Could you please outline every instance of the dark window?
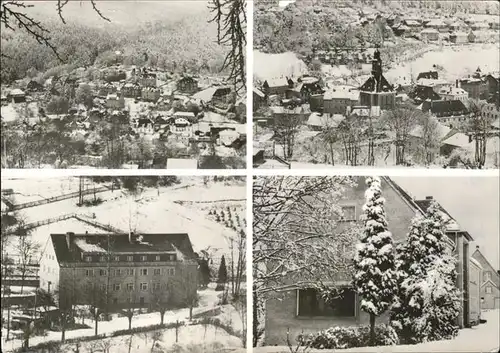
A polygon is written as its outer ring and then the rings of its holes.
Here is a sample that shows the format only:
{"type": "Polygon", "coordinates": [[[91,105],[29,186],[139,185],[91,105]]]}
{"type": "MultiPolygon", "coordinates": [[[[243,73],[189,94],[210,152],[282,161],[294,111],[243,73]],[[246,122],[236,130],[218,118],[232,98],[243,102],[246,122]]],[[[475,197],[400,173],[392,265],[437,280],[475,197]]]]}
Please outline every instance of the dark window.
{"type": "Polygon", "coordinates": [[[298,294],[299,298],[298,303],[298,316],[316,316],[339,317],[355,317],[355,302],[356,298],[355,293],[352,289],[343,289],[339,295],[339,297],[326,302],[321,296],[316,289],[308,288],[310,289],[302,289],[298,290],[298,294]]]}
{"type": "Polygon", "coordinates": [[[356,210],[355,206],[342,206],[342,212],[341,221],[356,221],[356,210]]]}

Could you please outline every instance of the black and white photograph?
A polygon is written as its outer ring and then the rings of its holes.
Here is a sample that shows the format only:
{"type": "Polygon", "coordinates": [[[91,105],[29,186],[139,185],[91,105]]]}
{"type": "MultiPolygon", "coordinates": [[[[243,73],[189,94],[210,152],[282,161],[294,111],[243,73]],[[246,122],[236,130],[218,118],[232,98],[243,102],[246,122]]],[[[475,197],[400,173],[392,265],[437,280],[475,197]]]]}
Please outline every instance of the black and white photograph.
{"type": "Polygon", "coordinates": [[[500,296],[499,178],[484,176],[429,177],[415,176],[258,176],[253,181],[253,351],[270,353],[341,352],[389,353],[416,352],[499,352],[500,296]]]}
{"type": "Polygon", "coordinates": [[[386,0],[296,0],[282,1],[256,0],[254,4],[253,45],[253,168],[274,169],[346,168],[356,167],[401,168],[407,167],[480,169],[498,168],[500,163],[499,121],[500,117],[500,5],[498,1],[386,0]]]}
{"type": "Polygon", "coordinates": [[[246,162],[246,2],[242,0],[226,1],[212,0],[190,1],[143,1],[69,0],[33,1],[10,0],[1,2],[1,154],[2,168],[184,169],[244,169],[246,162]]]}
{"type": "Polygon", "coordinates": [[[247,308],[246,301],[246,177],[228,176],[128,176],[124,177],[94,176],[48,178],[2,179],[1,240],[1,295],[2,323],[1,342],[2,352],[161,353],[245,352],[247,308]]]}

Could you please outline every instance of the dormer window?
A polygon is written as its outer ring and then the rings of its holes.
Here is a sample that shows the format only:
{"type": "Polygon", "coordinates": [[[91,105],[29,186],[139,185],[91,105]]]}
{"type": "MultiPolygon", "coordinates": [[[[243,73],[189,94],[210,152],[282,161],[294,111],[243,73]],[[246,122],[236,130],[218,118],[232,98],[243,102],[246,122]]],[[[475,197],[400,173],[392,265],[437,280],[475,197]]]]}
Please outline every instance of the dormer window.
{"type": "Polygon", "coordinates": [[[155,256],[155,261],[160,261],[160,256],[158,255],[155,256]]]}
{"type": "Polygon", "coordinates": [[[91,262],[92,261],[92,257],[90,256],[86,256],[85,259],[86,262],[91,262]]]}
{"type": "Polygon", "coordinates": [[[114,258],[113,258],[115,262],[119,262],[120,260],[120,256],[114,256],[114,258]]]}
{"type": "Polygon", "coordinates": [[[133,262],[133,256],[127,256],[127,261],[129,262],[133,262]]]}
{"type": "Polygon", "coordinates": [[[100,256],[99,259],[100,262],[105,262],[106,260],[104,256],[100,256]]]}
{"type": "Polygon", "coordinates": [[[146,255],[142,255],[141,257],[141,261],[145,261],[143,262],[147,261],[147,256],[146,255]]]}

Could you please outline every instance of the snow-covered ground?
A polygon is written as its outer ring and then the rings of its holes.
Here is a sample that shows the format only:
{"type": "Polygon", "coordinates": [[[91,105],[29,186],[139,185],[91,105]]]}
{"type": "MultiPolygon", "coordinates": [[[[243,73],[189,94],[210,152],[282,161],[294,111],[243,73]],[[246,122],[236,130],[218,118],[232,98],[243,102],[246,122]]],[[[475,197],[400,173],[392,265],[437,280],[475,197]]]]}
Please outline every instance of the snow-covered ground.
{"type": "Polygon", "coordinates": [[[420,57],[410,61],[406,61],[388,70],[385,74],[386,78],[392,83],[406,83],[401,78],[409,77],[412,72],[416,80],[416,76],[420,72],[429,71],[434,64],[445,68],[440,73],[440,78],[452,82],[465,76],[471,74],[479,67],[483,73],[494,71],[499,71],[500,65],[500,58],[499,43],[494,44],[477,44],[460,47],[436,47],[436,50],[429,51],[420,57]]]}
{"type": "MultiPolygon", "coordinates": [[[[220,183],[210,182],[204,186],[203,177],[182,178],[181,184],[169,187],[147,188],[134,197],[124,190],[100,192],[97,196],[106,202],[96,206],[82,207],[77,206],[77,197],[25,209],[17,211],[27,224],[74,213],[85,215],[104,225],[109,225],[127,232],[131,230],[146,233],[189,233],[195,252],[209,248],[221,253],[229,253],[230,239],[236,236],[236,232],[209,218],[204,208],[181,205],[177,201],[189,201],[202,203],[209,208],[211,202],[219,202],[227,199],[246,200],[246,188],[244,182],[220,183]]],[[[25,195],[43,195],[40,197],[54,196],[73,191],[75,180],[78,187],[78,178],[53,178],[51,179],[2,180],[2,188],[12,188],[15,192],[25,195]]],[[[77,233],[103,233],[103,230],[75,219],[67,219],[32,229],[31,235],[43,249],[50,234],[71,231],[77,233]]],[[[9,245],[15,249],[17,239],[12,239],[9,245]]],[[[91,200],[92,194],[85,197],[91,200]]],[[[241,201],[243,207],[245,201],[241,201]]]]}
{"type": "MultiPolygon", "coordinates": [[[[498,352],[500,345],[500,340],[499,336],[500,328],[500,309],[487,311],[482,313],[482,318],[487,320],[487,322],[474,327],[460,330],[458,335],[455,339],[430,342],[413,345],[383,346],[377,347],[367,347],[346,349],[328,350],[308,350],[309,353],[331,353],[336,352],[355,353],[391,353],[416,352],[465,353],[480,353],[498,352]]],[[[266,347],[254,348],[254,352],[259,353],[286,353],[290,352],[288,347],[275,347],[266,347]]]]}
{"type": "MultiPolygon", "coordinates": [[[[207,327],[206,334],[203,325],[191,326],[187,325],[180,328],[179,333],[179,344],[220,342],[224,347],[241,347],[242,343],[240,338],[230,335],[222,329],[211,326],[207,327]]],[[[194,316],[208,312],[219,306],[221,292],[216,292],[212,284],[209,289],[199,290],[200,305],[193,310],[194,316]]],[[[243,325],[240,314],[231,304],[221,306],[221,314],[214,316],[234,329],[241,332],[243,325]]],[[[128,319],[124,317],[116,317],[109,321],[98,321],[98,334],[109,334],[116,331],[128,329],[128,319]]],[[[160,313],[136,314],[132,320],[132,328],[160,324],[160,313]]],[[[178,321],[187,322],[189,317],[189,309],[185,308],[166,312],[164,322],[171,323],[178,321]]],[[[90,328],[66,331],[66,339],[71,338],[93,336],[95,326],[93,320],[85,319],[90,328]]],[[[30,346],[51,340],[60,340],[61,332],[50,331],[46,336],[38,336],[30,338],[30,346]]],[[[151,339],[147,345],[145,335],[136,334],[133,340],[134,352],[142,352],[141,348],[152,343],[151,339]]],[[[175,329],[163,331],[162,343],[167,348],[172,346],[175,342],[175,329]]],[[[114,347],[121,347],[121,350],[111,351],[109,352],[122,352],[125,345],[124,340],[128,339],[129,335],[112,338],[114,347]]],[[[20,347],[21,341],[17,339],[2,343],[2,347],[7,351],[20,347]]],[[[91,343],[85,343],[83,347],[91,347],[91,343]]],[[[5,332],[2,332],[2,337],[5,337],[5,332]]]]}
{"type": "Polygon", "coordinates": [[[292,52],[288,52],[277,54],[268,54],[255,50],[253,51],[254,57],[254,78],[261,80],[281,78],[289,77],[293,78],[302,76],[304,74],[308,73],[307,65],[292,52]]]}

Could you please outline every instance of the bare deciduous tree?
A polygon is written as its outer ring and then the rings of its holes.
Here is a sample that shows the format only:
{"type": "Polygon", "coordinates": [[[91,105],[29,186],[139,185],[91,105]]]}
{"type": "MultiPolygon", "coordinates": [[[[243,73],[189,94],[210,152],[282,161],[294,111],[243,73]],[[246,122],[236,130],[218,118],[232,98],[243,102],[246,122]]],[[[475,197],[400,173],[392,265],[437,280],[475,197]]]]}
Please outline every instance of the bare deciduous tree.
{"type": "Polygon", "coordinates": [[[296,134],[298,133],[302,120],[300,116],[296,114],[283,114],[275,116],[273,130],[274,130],[275,138],[282,147],[285,161],[291,159],[293,156],[295,141],[296,134]]]}
{"type": "Polygon", "coordinates": [[[468,106],[470,119],[467,128],[468,133],[471,135],[475,143],[475,150],[474,155],[476,167],[480,169],[483,168],[486,162],[487,142],[492,129],[491,125],[493,119],[484,112],[486,106],[486,102],[479,100],[470,99],[468,102],[468,106]]]}

